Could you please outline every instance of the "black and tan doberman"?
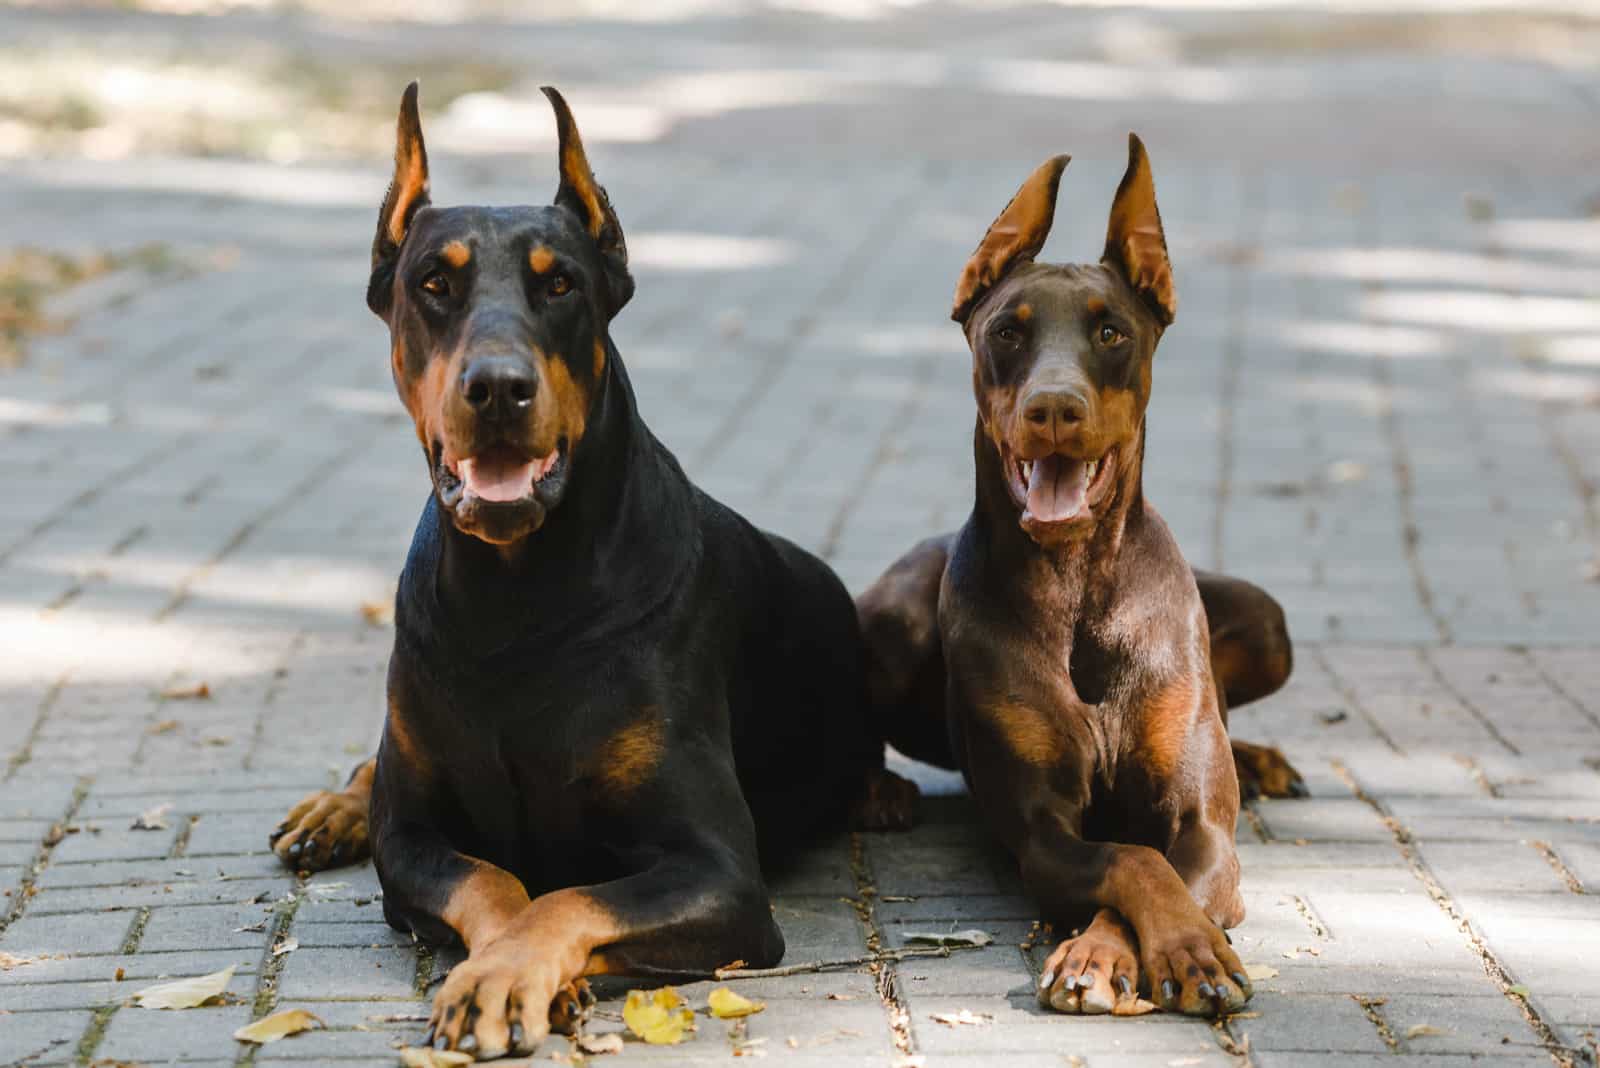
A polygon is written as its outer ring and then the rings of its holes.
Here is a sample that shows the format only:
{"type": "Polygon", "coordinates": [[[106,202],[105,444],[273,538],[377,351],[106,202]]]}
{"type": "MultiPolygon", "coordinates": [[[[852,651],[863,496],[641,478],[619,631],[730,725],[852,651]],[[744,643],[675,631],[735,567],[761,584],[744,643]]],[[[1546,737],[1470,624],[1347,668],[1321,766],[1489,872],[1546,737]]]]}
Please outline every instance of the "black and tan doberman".
{"type": "Polygon", "coordinates": [[[1096,265],[1035,263],[1050,228],[1065,157],[1050,159],[1033,173],[989,230],[960,277],[953,313],[970,343],[976,408],[976,504],[960,532],[923,542],[892,567],[858,602],[869,651],[869,687],[894,744],[909,755],[963,771],[983,818],[1018,860],[1025,887],[1058,929],[1086,928],[1052,952],[1040,978],[1040,999],[1063,1012],[1107,1012],[1146,989],[1165,1007],[1202,1015],[1239,1007],[1250,995],[1250,984],[1223,931],[1243,920],[1234,836],[1242,776],[1250,788],[1277,796],[1304,793],[1299,777],[1274,749],[1228,743],[1225,708],[1273,692],[1289,675],[1291,649],[1281,609],[1264,591],[1238,580],[1193,573],[1141,488],[1146,413],[1156,346],[1175,317],[1175,291],[1148,160],[1138,138],[1130,138],[1130,160],[1112,207],[1104,256],[1096,265]]]}
{"type": "Polygon", "coordinates": [[[916,789],[883,771],[881,735],[867,716],[863,648],[854,607],[843,585],[819,559],[754,527],[695,488],[643,421],[608,325],[634,293],[622,231],[561,95],[546,89],[558,122],[560,184],[552,206],[435,208],[429,201],[428,167],[413,84],[402,99],[394,180],[380,211],[367,302],[390,327],[393,379],[417,432],[433,483],[398,587],[386,720],[379,750],[341,792],[317,794],[296,807],[271,839],[280,857],[306,870],[373,854],[389,923],[434,943],[460,939],[469,953],[436,994],[429,1036],[435,1045],[487,1058],[531,1051],[551,1026],[569,1025],[593,974],[698,977],[739,959],[756,968],[778,962],[785,944],[771,913],[761,860],[797,837],[854,818],[862,826],[906,825],[916,789]]]}

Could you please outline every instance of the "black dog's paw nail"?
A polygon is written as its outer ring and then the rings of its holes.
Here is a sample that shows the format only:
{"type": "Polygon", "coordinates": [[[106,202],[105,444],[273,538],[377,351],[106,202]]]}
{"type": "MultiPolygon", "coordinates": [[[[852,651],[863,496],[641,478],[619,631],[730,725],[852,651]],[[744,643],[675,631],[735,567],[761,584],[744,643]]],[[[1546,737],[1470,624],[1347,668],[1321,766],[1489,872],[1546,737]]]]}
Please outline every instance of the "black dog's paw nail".
{"type": "Polygon", "coordinates": [[[510,1028],[510,1041],[513,1049],[519,1052],[524,1052],[524,1043],[525,1033],[524,1029],[520,1023],[513,1023],[510,1028]]]}
{"type": "Polygon", "coordinates": [[[1161,991],[1163,1002],[1169,1004],[1175,1000],[1177,995],[1177,985],[1173,980],[1167,979],[1162,982],[1161,987],[1161,991]]]}
{"type": "Polygon", "coordinates": [[[1117,976],[1117,983],[1123,996],[1131,995],[1133,989],[1132,983],[1126,975],[1117,976]]]}
{"type": "Polygon", "coordinates": [[[462,1052],[469,1053],[475,1052],[478,1047],[478,1042],[475,1035],[469,1034],[462,1038],[458,1045],[458,1049],[462,1052]]]}
{"type": "Polygon", "coordinates": [[[1066,975],[1061,982],[1062,990],[1069,991],[1076,989],[1078,982],[1078,978],[1073,975],[1066,975]]]}
{"type": "Polygon", "coordinates": [[[1295,779],[1290,784],[1288,788],[1289,796],[1297,798],[1306,798],[1310,797],[1310,792],[1308,787],[1304,781],[1300,779],[1295,779]]]}
{"type": "Polygon", "coordinates": [[[297,857],[302,853],[304,846],[303,842],[298,841],[290,846],[288,851],[290,856],[297,857]]]}
{"type": "Polygon", "coordinates": [[[1094,975],[1085,974],[1078,977],[1077,984],[1079,989],[1084,990],[1091,988],[1094,984],[1094,975]]]}
{"type": "Polygon", "coordinates": [[[1197,989],[1198,993],[1204,998],[1210,999],[1216,996],[1216,991],[1209,983],[1201,982],[1197,989]]]}
{"type": "Polygon", "coordinates": [[[439,1035],[433,1043],[433,1048],[439,1051],[443,1051],[447,1049],[449,1044],[447,1036],[439,1035]]]}

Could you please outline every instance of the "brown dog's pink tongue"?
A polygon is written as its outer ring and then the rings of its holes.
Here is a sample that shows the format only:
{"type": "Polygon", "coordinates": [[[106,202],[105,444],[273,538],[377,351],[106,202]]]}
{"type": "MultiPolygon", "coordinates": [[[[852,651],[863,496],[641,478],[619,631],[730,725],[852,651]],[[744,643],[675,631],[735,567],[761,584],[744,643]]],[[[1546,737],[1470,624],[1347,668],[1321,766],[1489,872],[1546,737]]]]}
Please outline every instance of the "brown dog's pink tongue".
{"type": "Polygon", "coordinates": [[[469,495],[491,502],[505,502],[519,500],[532,492],[533,488],[535,464],[510,455],[490,452],[475,458],[462,459],[459,464],[460,476],[469,495]]]}
{"type": "Polygon", "coordinates": [[[1029,481],[1027,497],[1027,510],[1033,519],[1044,522],[1058,522],[1074,518],[1083,511],[1087,486],[1087,467],[1084,462],[1059,455],[1052,455],[1035,460],[1029,481]]]}

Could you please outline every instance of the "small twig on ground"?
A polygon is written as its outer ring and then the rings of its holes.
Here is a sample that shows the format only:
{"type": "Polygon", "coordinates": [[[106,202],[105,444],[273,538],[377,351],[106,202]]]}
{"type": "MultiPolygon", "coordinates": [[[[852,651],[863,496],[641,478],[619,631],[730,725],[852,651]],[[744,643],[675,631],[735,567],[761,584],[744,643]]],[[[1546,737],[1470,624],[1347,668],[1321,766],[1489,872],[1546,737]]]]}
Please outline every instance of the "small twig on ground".
{"type": "Polygon", "coordinates": [[[805,962],[765,969],[733,968],[718,969],[713,974],[716,980],[771,978],[857,967],[878,963],[892,962],[915,957],[949,957],[954,950],[982,948],[977,946],[916,947],[888,950],[849,958],[805,962]]]}

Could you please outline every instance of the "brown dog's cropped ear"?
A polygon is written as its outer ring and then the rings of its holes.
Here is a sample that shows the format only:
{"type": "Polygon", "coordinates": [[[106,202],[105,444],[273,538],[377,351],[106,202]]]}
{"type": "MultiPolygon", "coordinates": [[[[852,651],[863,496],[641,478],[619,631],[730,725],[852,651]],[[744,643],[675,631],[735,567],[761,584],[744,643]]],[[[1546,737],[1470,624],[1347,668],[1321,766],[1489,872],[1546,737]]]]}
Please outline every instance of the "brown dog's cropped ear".
{"type": "Polygon", "coordinates": [[[627,263],[627,251],[622,229],[605,191],[594,178],[574,117],[560,92],[553,87],[546,86],[541,89],[551,103],[558,123],[560,183],[554,203],[575,213],[594,239],[605,261],[610,294],[610,314],[614,315],[632,297],[634,285],[627,263]]]}
{"type": "Polygon", "coordinates": [[[1170,262],[1156,199],[1151,168],[1143,145],[1137,135],[1129,133],[1129,163],[1115,197],[1111,211],[1103,262],[1117,270],[1134,290],[1144,298],[1164,328],[1174,321],[1177,303],[1170,262]]]}
{"type": "Polygon", "coordinates": [[[1060,154],[1045,161],[1029,177],[989,228],[980,244],[965,265],[955,293],[951,318],[963,324],[980,299],[1011,269],[1033,260],[1042,248],[1051,228],[1060,178],[1071,157],[1060,154]]]}
{"type": "Polygon", "coordinates": [[[415,212],[429,202],[429,184],[428,165],[418,109],[418,82],[412,81],[402,95],[397,127],[394,175],[380,210],[377,231],[372,250],[372,261],[374,268],[398,252],[415,212]]]}

